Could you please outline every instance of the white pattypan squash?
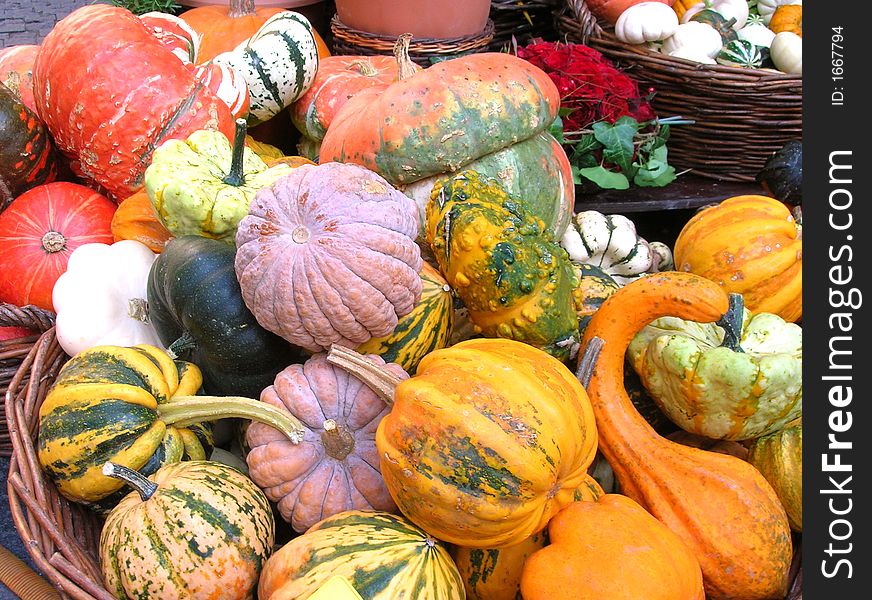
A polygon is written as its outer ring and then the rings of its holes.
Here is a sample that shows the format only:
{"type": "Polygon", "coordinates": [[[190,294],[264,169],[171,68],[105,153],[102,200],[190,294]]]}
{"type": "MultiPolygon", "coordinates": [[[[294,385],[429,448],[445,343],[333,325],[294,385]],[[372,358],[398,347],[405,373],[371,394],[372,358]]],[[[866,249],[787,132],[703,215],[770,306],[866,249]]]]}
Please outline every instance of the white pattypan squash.
{"type": "Polygon", "coordinates": [[[798,35],[792,32],[785,32],[776,34],[770,46],[770,56],[775,66],[779,71],[790,74],[802,75],[802,38],[798,35]]]}
{"type": "Polygon", "coordinates": [[[674,34],[663,41],[662,52],[672,55],[678,49],[683,47],[687,49],[682,54],[686,57],[691,55],[700,56],[706,56],[712,59],[720,52],[723,46],[723,39],[716,29],[705,23],[692,21],[678,26],[674,34]]]}
{"type": "Polygon", "coordinates": [[[141,242],[130,240],[123,240],[110,245],[99,243],[84,244],[73,251],[69,258],[67,269],[58,279],[53,289],[53,304],[56,315],[56,335],[61,348],[70,356],[97,345],[133,346],[141,343],[163,347],[157,333],[148,320],[146,294],[149,271],[157,255],[141,242]]]}
{"type": "Polygon", "coordinates": [[[762,23],[753,23],[747,25],[738,31],[737,35],[740,40],[748,41],[759,47],[769,48],[776,34],[762,23]]]}
{"type": "Polygon", "coordinates": [[[623,42],[636,45],[665,39],[673,35],[679,24],[677,16],[670,6],[661,2],[644,2],[628,7],[620,16],[615,25],[615,35],[623,42]]]}
{"type": "Polygon", "coordinates": [[[735,18],[736,20],[732,27],[735,31],[744,27],[749,16],[749,7],[746,0],[706,0],[692,6],[686,11],[682,17],[682,23],[687,23],[694,15],[703,10],[710,9],[715,11],[720,14],[727,20],[735,18]]]}

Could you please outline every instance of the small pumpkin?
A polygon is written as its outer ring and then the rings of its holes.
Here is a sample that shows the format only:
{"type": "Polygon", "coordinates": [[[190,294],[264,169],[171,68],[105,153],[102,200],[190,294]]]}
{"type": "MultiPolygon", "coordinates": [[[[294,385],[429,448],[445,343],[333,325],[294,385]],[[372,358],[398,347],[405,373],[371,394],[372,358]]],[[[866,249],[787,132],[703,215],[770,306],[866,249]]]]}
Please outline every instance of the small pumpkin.
{"type": "Polygon", "coordinates": [[[763,58],[760,49],[750,41],[737,39],[727,43],[716,57],[716,62],[721,65],[726,66],[742,68],[759,68],[762,64],[763,58]]]}
{"type": "Polygon", "coordinates": [[[553,239],[540,219],[535,219],[494,180],[486,178],[473,171],[464,171],[434,188],[426,214],[426,238],[438,262],[441,271],[468,309],[470,318],[483,336],[520,340],[563,359],[573,355],[578,335],[578,322],[571,293],[576,286],[575,273],[565,252],[553,239]]]}
{"type": "Polygon", "coordinates": [[[462,580],[445,546],[436,539],[401,516],[375,511],[346,511],[323,520],[273,553],[264,566],[258,586],[259,600],[307,599],[334,576],[344,577],[363,600],[391,600],[401,598],[424,598],[437,600],[463,600],[464,592],[462,580]]]}
{"type": "Polygon", "coordinates": [[[615,494],[607,494],[594,502],[573,502],[557,514],[548,525],[550,544],[531,555],[524,564],[520,588],[524,600],[593,600],[604,598],[619,600],[705,600],[701,569],[694,554],[681,538],[652,516],[640,505],[628,497],[615,494]]]}
{"type": "Polygon", "coordinates": [[[297,100],[312,84],[319,65],[319,55],[313,27],[304,15],[291,11],[281,11],[268,18],[253,35],[231,50],[218,54],[212,62],[232,67],[247,83],[250,97],[250,108],[247,120],[249,125],[254,126],[269,120],[297,100]]]}
{"type": "Polygon", "coordinates": [[[0,213],[17,197],[33,187],[54,181],[58,173],[58,164],[56,151],[48,131],[38,117],[12,90],[0,83],[0,213]]]}
{"type": "Polygon", "coordinates": [[[702,323],[717,321],[729,308],[728,295],[718,284],[696,275],[674,271],[649,275],[626,285],[608,299],[592,318],[581,344],[586,353],[603,342],[588,388],[596,419],[600,450],[611,466],[623,493],[637,502],[687,543],[699,561],[707,594],[713,598],[759,600],[784,597],[792,555],[792,546],[787,516],[771,486],[753,466],[735,457],[692,448],[671,442],[658,435],[634,409],[623,387],[624,362],[628,344],[635,334],[654,319],[669,316],[702,323]]]}
{"type": "Polygon", "coordinates": [[[773,487],[787,513],[791,528],[798,532],[802,532],[802,425],[801,421],[781,430],[754,440],[749,449],[748,461],[758,469],[773,487]]]}
{"type": "Polygon", "coordinates": [[[646,240],[637,234],[635,223],[623,215],[608,215],[592,210],[577,213],[563,236],[560,243],[573,261],[598,267],[618,283],[623,285],[648,273],[658,270],[663,258],[654,251],[646,240]]]}
{"type": "MultiPolygon", "coordinates": [[[[386,488],[378,467],[379,458],[375,443],[375,429],[390,409],[375,393],[351,375],[327,362],[324,354],[316,354],[302,365],[291,365],[277,375],[274,383],[261,392],[261,400],[298,418],[304,426],[303,440],[298,444],[290,443],[286,436],[266,424],[253,423],[246,429],[246,442],[250,449],[246,457],[250,476],[276,505],[282,516],[298,532],[304,532],[323,519],[347,510],[375,510],[395,512],[397,507],[386,488]]],[[[388,371],[401,378],[409,377],[399,366],[380,362],[388,371]]]]}
{"type": "Polygon", "coordinates": [[[784,4],[777,7],[772,15],[768,25],[771,30],[776,34],[786,31],[794,33],[802,38],[802,4],[784,4]]]}
{"type": "Polygon", "coordinates": [[[56,337],[61,348],[70,356],[94,346],[105,345],[131,346],[139,344],[159,345],[160,341],[149,317],[146,289],[148,274],[157,256],[143,244],[132,240],[124,240],[113,244],[89,243],[78,247],[70,254],[66,269],[57,280],[52,291],[53,308],[56,314],[56,337]]]}
{"type": "Polygon", "coordinates": [[[0,215],[0,282],[0,301],[20,306],[31,304],[48,311],[53,311],[52,290],[58,278],[65,271],[70,254],[81,245],[92,242],[111,244],[113,240],[110,226],[116,207],[115,203],[91,189],[78,184],[65,182],[53,182],[34,187],[18,197],[0,215]]]}
{"type": "Polygon", "coordinates": [[[615,24],[615,36],[623,42],[630,44],[643,44],[662,40],[671,36],[680,24],[676,14],[667,4],[659,2],[643,2],[631,6],[622,12],[615,24]]]}
{"type": "Polygon", "coordinates": [[[413,201],[396,190],[380,176],[354,164],[328,163],[300,166],[255,197],[246,216],[240,221],[236,236],[237,252],[235,266],[245,303],[264,328],[309,351],[318,352],[337,342],[354,348],[374,337],[386,336],[396,329],[399,319],[412,311],[420,299],[422,282],[418,275],[423,263],[415,238],[418,230],[417,210],[413,201]]]}
{"type": "Polygon", "coordinates": [[[755,195],[730,197],[716,205],[703,209],[686,223],[679,234],[674,247],[676,269],[700,275],[717,283],[726,291],[742,294],[746,307],[753,313],[773,313],[792,323],[802,318],[802,244],[801,227],[797,224],[788,207],[773,198],[755,195]]]}
{"type": "Polygon", "coordinates": [[[149,318],[160,341],[178,357],[195,363],[202,370],[204,391],[209,394],[257,397],[287,365],[302,361],[304,357],[302,352],[278,336],[260,327],[254,316],[246,307],[234,269],[235,249],[228,244],[199,236],[184,236],[170,240],[146,276],[149,318]]]}
{"type": "Polygon", "coordinates": [[[775,12],[780,6],[789,5],[801,5],[803,0],[757,0],[757,11],[762,18],[765,24],[769,24],[775,12]]]}
{"type": "Polygon", "coordinates": [[[403,381],[351,350],[333,345],[327,361],[353,373],[393,407],[380,423],[376,435],[381,471],[390,493],[404,515],[440,540],[472,548],[491,548],[517,544],[543,529],[554,514],[573,499],[577,489],[588,480],[587,470],[596,454],[597,435],[584,387],[560,361],[531,346],[511,339],[472,339],[430,353],[420,362],[416,375],[403,381]]]}
{"type": "Polygon", "coordinates": [[[599,309],[603,302],[621,287],[610,275],[597,266],[573,261],[572,265],[576,272],[578,284],[573,291],[573,297],[579,322],[579,333],[583,334],[593,314],[599,309]]]}
{"type": "Polygon", "coordinates": [[[769,313],[752,314],[744,309],[740,294],[731,294],[729,311],[715,325],[689,322],[673,317],[658,318],[640,331],[629,345],[627,356],[660,409],[684,430],[713,439],[740,440],[752,439],[777,431],[802,414],[802,327],[769,313]]]}
{"type": "Polygon", "coordinates": [[[454,296],[451,288],[439,271],[425,262],[419,274],[422,282],[422,291],[421,298],[410,313],[400,318],[394,331],[387,336],[371,339],[357,348],[359,353],[379,355],[387,362],[399,364],[406,372],[414,374],[421,359],[432,351],[449,345],[449,339],[454,323],[454,296]]]}
{"type": "Polygon", "coordinates": [[[286,413],[258,401],[244,398],[220,398],[195,395],[201,387],[202,375],[197,365],[172,359],[166,351],[154,346],[141,345],[132,347],[95,346],[77,354],[63,366],[39,410],[38,459],[45,473],[68,500],[106,509],[117,502],[123,483],[102,473],[106,459],[149,475],[164,465],[187,460],[206,460],[210,451],[211,433],[201,424],[224,418],[244,418],[265,420],[292,440],[299,441],[302,435],[301,424],[286,413]]]}
{"type": "Polygon", "coordinates": [[[142,243],[155,253],[161,253],[164,246],[173,236],[159,220],[147,192],[143,189],[123,200],[118,206],[110,224],[111,231],[115,241],[128,240],[134,240],[142,243]]]}
{"type": "Polygon", "coordinates": [[[802,159],[803,153],[801,140],[790,140],[770,156],[755,178],[768,194],[790,206],[802,206],[802,159]]]}
{"type": "Polygon", "coordinates": [[[775,35],[770,46],[770,57],[775,67],[780,71],[789,74],[802,75],[802,51],[803,49],[802,38],[798,35],[790,31],[784,31],[775,35]]]}
{"type": "Polygon", "coordinates": [[[250,96],[247,82],[234,68],[224,64],[211,62],[206,64],[197,66],[195,70],[195,76],[211,89],[216,96],[226,104],[235,118],[246,118],[250,110],[250,96]]]}
{"type": "Polygon", "coordinates": [[[719,53],[724,44],[724,40],[720,33],[708,24],[691,20],[678,26],[674,34],[664,41],[661,48],[662,52],[671,55],[680,52],[683,58],[694,57],[713,59],[710,62],[714,63],[713,58],[719,53]]]}
{"type": "Polygon", "coordinates": [[[110,462],[104,468],[104,474],[120,480],[134,488],[109,514],[101,530],[99,546],[101,570],[106,588],[118,598],[209,598],[213,600],[236,600],[253,597],[261,570],[272,549],[275,535],[275,526],[270,506],[264,494],[246,477],[237,470],[219,463],[202,460],[164,466],[148,478],[134,471],[110,462]]]}
{"type": "Polygon", "coordinates": [[[152,161],[145,173],[145,189],[162,224],[175,236],[194,234],[233,244],[238,222],[245,215],[256,192],[292,171],[286,164],[269,167],[251,150],[245,146],[246,125],[244,119],[237,119],[237,127],[232,146],[222,133],[203,130],[192,133],[186,140],[169,140],[155,150],[152,161]]]}

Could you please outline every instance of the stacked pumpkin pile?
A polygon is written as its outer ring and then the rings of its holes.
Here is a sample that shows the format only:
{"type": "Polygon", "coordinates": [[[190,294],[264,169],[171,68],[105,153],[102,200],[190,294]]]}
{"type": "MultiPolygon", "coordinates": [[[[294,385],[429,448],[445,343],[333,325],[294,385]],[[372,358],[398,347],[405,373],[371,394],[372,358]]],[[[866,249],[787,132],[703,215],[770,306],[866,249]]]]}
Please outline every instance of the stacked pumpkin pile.
{"type": "Polygon", "coordinates": [[[764,599],[784,596],[793,551],[789,526],[801,529],[797,453],[782,458],[776,448],[795,450],[802,429],[786,427],[801,415],[801,293],[801,235],[787,207],[769,197],[741,197],[705,210],[687,224],[674,250],[638,237],[634,224],[623,216],[573,212],[573,185],[566,155],[547,130],[559,113],[559,91],[544,72],[511,54],[473,54],[419,70],[409,63],[400,44],[395,62],[369,57],[319,56],[316,36],[302,16],[281,10],[245,39],[196,67],[208,36],[169,17],[136,17],[124,9],[92,4],[61,20],[34,54],[32,108],[8,91],[5,139],[25,160],[3,162],[2,180],[12,199],[0,216],[0,300],[41,306],[57,312],[56,336],[69,358],[39,408],[38,461],[63,496],[106,516],[99,547],[104,587],[118,597],[306,598],[339,574],[364,598],[562,598],[764,599]],[[624,360],[629,359],[662,411],[687,431],[712,439],[748,442],[751,461],[665,440],[638,414],[623,387],[624,360]],[[287,108],[318,152],[318,164],[248,138],[247,126],[266,122],[287,108]],[[590,473],[598,450],[614,472],[616,484],[605,489],[590,473]],[[300,535],[276,545],[274,510],[300,535]],[[242,426],[223,437],[213,422],[229,419],[242,426]]]}
{"type": "Polygon", "coordinates": [[[782,73],[802,75],[802,0],[689,0],[660,0],[637,2],[629,2],[590,2],[591,10],[615,26],[615,37],[628,44],[642,45],[670,56],[704,64],[715,64],[744,68],[775,68],[782,73]]]}

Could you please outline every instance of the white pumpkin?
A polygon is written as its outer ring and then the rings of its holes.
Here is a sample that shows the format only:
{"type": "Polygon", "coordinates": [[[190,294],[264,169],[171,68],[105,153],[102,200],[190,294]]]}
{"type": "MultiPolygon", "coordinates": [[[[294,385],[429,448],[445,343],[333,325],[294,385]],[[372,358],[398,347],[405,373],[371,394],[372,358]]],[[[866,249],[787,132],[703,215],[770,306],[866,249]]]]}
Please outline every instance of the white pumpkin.
{"type": "Polygon", "coordinates": [[[680,48],[686,48],[682,52],[682,57],[686,58],[690,56],[706,56],[712,60],[720,52],[723,46],[723,39],[718,31],[706,23],[692,21],[679,25],[674,34],[663,41],[662,52],[672,54],[680,48]]]}
{"type": "Polygon", "coordinates": [[[770,48],[770,56],[776,68],[780,71],[789,74],[802,75],[802,38],[798,35],[792,32],[785,31],[777,34],[772,41],[770,48]]]}
{"type": "Polygon", "coordinates": [[[679,24],[675,11],[667,4],[660,2],[643,2],[631,6],[621,13],[615,25],[615,35],[623,42],[636,45],[665,39],[673,35],[679,24]]]}
{"type": "Polygon", "coordinates": [[[146,291],[149,272],[157,255],[142,243],[134,240],[122,240],[113,244],[89,243],[76,248],[70,255],[66,271],[59,277],[53,289],[53,304],[56,315],[56,335],[61,348],[70,356],[97,345],[133,346],[141,343],[163,347],[158,334],[148,320],[146,291]]]}
{"type": "Polygon", "coordinates": [[[213,62],[233,67],[247,81],[250,98],[249,126],[254,126],[270,119],[305,93],[312,84],[319,66],[319,59],[312,25],[306,17],[293,11],[284,11],[271,16],[255,34],[231,51],[222,53],[214,58],[213,62]]]}

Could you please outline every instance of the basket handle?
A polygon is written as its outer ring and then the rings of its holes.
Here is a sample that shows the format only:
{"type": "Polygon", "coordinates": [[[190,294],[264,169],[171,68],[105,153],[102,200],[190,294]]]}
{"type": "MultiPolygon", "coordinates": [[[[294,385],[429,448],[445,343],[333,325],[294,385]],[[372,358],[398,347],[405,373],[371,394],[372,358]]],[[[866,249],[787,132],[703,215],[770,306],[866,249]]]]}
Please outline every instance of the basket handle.
{"type": "Polygon", "coordinates": [[[566,9],[571,17],[575,19],[580,25],[580,39],[583,44],[588,44],[589,40],[593,38],[598,38],[602,36],[604,31],[597,18],[590,10],[587,4],[586,0],[565,0],[566,4],[566,9]]]}
{"type": "Polygon", "coordinates": [[[6,303],[0,303],[0,327],[10,326],[17,327],[22,327],[35,330],[42,333],[54,326],[55,318],[55,314],[32,305],[21,307],[6,303]]]}

